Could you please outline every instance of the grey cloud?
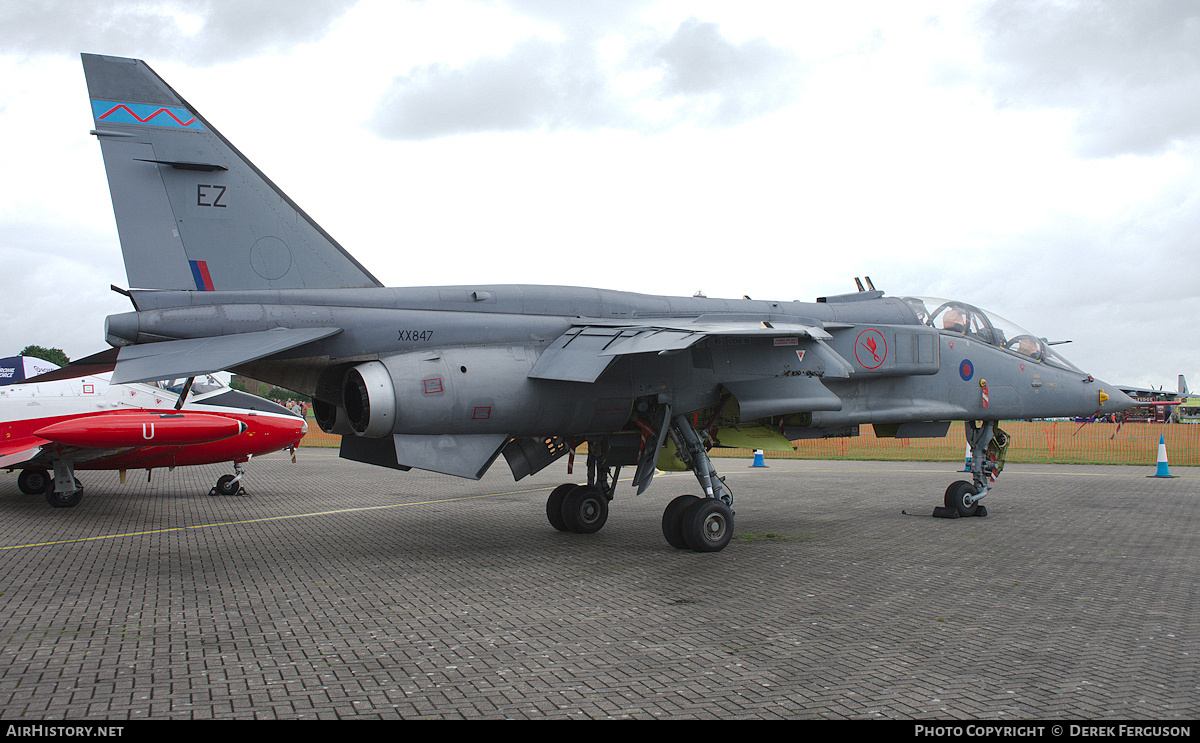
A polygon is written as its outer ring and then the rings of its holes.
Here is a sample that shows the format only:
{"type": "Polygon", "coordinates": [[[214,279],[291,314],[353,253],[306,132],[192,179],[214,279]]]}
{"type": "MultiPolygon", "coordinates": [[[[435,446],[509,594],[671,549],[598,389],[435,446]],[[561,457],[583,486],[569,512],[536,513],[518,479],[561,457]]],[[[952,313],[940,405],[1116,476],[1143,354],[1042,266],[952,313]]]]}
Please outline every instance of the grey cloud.
{"type": "Polygon", "coordinates": [[[393,81],[373,116],[373,125],[382,136],[418,140],[463,133],[569,127],[589,128],[603,124],[616,107],[606,100],[608,89],[593,57],[579,48],[532,40],[520,43],[505,57],[484,57],[456,70],[440,63],[419,68],[393,81]]]}
{"type": "Polygon", "coordinates": [[[1080,153],[1091,156],[1111,156],[1125,153],[1146,154],[1162,151],[1176,142],[1200,135],[1200,5],[1172,0],[1142,0],[1138,2],[1049,2],[1045,0],[1008,0],[991,4],[981,16],[985,53],[992,66],[989,83],[1000,105],[1019,107],[1062,107],[1076,110],[1080,153]]]}
{"type": "Polygon", "coordinates": [[[194,64],[218,63],[254,55],[321,38],[331,23],[353,7],[352,0],[245,0],[237,2],[220,2],[216,0],[166,1],[154,3],[131,3],[118,0],[91,0],[82,3],[69,0],[42,0],[38,2],[13,2],[0,6],[0,28],[4,28],[5,52],[23,54],[77,54],[82,51],[184,61],[194,64]],[[202,26],[192,35],[183,34],[172,15],[173,10],[202,18],[202,26]]]}
{"type": "MultiPolygon", "coordinates": [[[[595,49],[596,26],[568,23],[565,41],[528,40],[515,45],[507,55],[481,58],[457,69],[442,65],[423,66],[395,79],[384,94],[371,122],[376,131],[387,138],[418,140],[470,132],[557,129],[588,130],[607,127],[646,131],[686,122],[715,127],[728,126],[769,112],[793,100],[798,86],[799,66],[794,56],[759,39],[736,45],[721,35],[717,25],[692,19],[682,23],[670,38],[638,39],[631,44],[630,55],[617,72],[660,71],[662,78],[660,85],[641,94],[676,106],[674,115],[664,122],[637,113],[639,100],[614,93],[610,75],[595,49]]],[[[540,3],[521,3],[520,7],[545,8],[540,3]]]]}
{"type": "Polygon", "coordinates": [[[799,66],[795,56],[758,38],[737,46],[722,36],[716,24],[701,22],[693,18],[685,21],[655,55],[664,67],[663,93],[668,96],[711,97],[713,102],[706,116],[712,124],[725,125],[768,112],[785,105],[796,95],[799,66]]]}

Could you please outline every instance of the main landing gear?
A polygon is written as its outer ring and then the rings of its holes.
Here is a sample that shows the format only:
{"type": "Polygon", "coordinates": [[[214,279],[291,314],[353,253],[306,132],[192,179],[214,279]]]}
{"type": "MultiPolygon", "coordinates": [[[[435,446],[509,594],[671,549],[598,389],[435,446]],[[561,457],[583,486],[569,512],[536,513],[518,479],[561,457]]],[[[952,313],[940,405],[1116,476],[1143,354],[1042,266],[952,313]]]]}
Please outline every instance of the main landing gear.
{"type": "Polygon", "coordinates": [[[671,501],[663,513],[662,530],[665,538],[673,547],[701,552],[716,552],[724,549],[732,539],[734,527],[733,495],[731,491],[715,470],[700,437],[686,417],[681,415],[672,420],[670,434],[675,442],[677,455],[695,474],[705,494],[704,498],[688,495],[680,496],[671,501]]]}
{"type": "MultiPolygon", "coordinates": [[[[706,496],[683,495],[671,501],[663,513],[662,530],[667,542],[678,549],[689,549],[700,552],[715,552],[724,549],[732,539],[734,524],[733,500],[731,491],[715,470],[700,437],[685,416],[676,416],[670,422],[669,434],[675,442],[677,456],[694,472],[706,496]]],[[[606,454],[607,446],[589,442],[588,465],[588,485],[563,484],[553,490],[546,502],[547,519],[558,530],[579,533],[595,533],[603,527],[608,517],[609,503],[613,498],[620,469],[606,454]]],[[[652,442],[657,438],[652,434],[649,438],[652,442]]]]}
{"type": "Polygon", "coordinates": [[[934,508],[934,517],[951,518],[978,516],[982,517],[987,515],[986,507],[980,502],[991,490],[990,482],[996,479],[1003,469],[1009,438],[994,421],[967,421],[965,425],[967,440],[971,450],[971,464],[972,482],[961,480],[948,485],[944,497],[944,507],[934,508]]]}
{"type": "Polygon", "coordinates": [[[244,471],[240,463],[235,462],[234,465],[235,474],[227,474],[222,476],[217,480],[216,484],[209,492],[209,496],[219,496],[248,495],[247,491],[242,487],[241,480],[244,475],[244,471]]]}
{"type": "Polygon", "coordinates": [[[613,499],[621,466],[610,462],[620,460],[619,455],[614,456],[607,442],[589,442],[587,463],[588,471],[588,484],[580,485],[569,483],[561,485],[553,490],[547,500],[546,507],[547,518],[556,530],[585,534],[596,533],[606,524],[609,511],[609,502],[613,499]]]}
{"type": "MultiPolygon", "coordinates": [[[[83,496],[83,485],[74,475],[72,462],[63,460],[53,462],[54,473],[39,469],[24,470],[17,482],[22,491],[30,493],[26,488],[35,488],[39,483],[49,505],[58,508],[68,508],[78,505],[83,496]]],[[[40,492],[34,489],[33,493],[40,492]]]]}

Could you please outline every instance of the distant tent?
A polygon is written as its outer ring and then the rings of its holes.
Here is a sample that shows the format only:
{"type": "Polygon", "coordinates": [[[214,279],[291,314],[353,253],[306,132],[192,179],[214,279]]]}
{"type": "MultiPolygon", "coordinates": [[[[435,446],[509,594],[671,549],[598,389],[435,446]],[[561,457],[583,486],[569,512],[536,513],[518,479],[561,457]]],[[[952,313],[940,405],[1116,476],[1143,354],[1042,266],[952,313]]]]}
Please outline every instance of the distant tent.
{"type": "Polygon", "coordinates": [[[26,356],[13,356],[0,359],[0,386],[21,382],[32,377],[61,368],[57,364],[38,358],[26,356]]]}

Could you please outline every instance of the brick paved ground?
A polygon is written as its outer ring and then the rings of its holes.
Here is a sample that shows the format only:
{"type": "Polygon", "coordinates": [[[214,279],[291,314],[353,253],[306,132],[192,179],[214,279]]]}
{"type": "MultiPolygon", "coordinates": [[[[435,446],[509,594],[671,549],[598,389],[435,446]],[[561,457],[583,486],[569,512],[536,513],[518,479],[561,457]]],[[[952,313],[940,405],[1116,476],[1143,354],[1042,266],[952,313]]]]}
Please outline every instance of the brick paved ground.
{"type": "Polygon", "coordinates": [[[661,475],[641,498],[623,483],[606,529],[589,536],[558,533],[544,519],[544,498],[564,477],[564,466],[514,484],[502,461],[480,483],[414,472],[401,473],[340,461],[333,451],[301,450],[299,464],[277,454],[254,462],[247,477],[252,498],[206,496],[222,467],[185,469],[119,484],[115,474],[83,472],[84,502],[75,509],[51,509],[40,496],[21,496],[12,474],[0,487],[0,718],[653,718],[1128,718],[1162,720],[1200,718],[1200,510],[1200,473],[1175,467],[1176,480],[1147,479],[1153,468],[1010,465],[984,519],[940,520],[928,516],[955,474],[953,464],[792,461],[751,469],[747,460],[717,460],[737,496],[737,540],[722,553],[705,555],[671,550],[660,535],[661,509],[676,494],[697,491],[690,474],[661,475]]]}

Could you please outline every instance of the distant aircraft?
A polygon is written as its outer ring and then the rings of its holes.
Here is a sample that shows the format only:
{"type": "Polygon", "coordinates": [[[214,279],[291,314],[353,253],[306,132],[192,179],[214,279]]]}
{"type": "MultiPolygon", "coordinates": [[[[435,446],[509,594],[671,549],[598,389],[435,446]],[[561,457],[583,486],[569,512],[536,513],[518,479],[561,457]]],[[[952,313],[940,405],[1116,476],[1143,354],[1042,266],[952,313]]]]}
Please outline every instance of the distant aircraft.
{"type": "Polygon", "coordinates": [[[231,495],[241,493],[242,464],[254,456],[295,447],[308,429],[305,420],[275,403],[231,389],[209,376],[185,385],[182,380],[143,384],[111,385],[103,363],[91,363],[85,358],[83,368],[97,373],[81,373],[74,365],[46,373],[22,383],[0,387],[0,468],[21,469],[17,485],[27,494],[43,493],[52,507],[73,507],[81,501],[84,487],[75,476],[76,470],[120,470],[123,483],[127,470],[232,462],[235,472],[220,477],[210,494],[231,495]]]}
{"type": "Polygon", "coordinates": [[[1172,416],[1171,407],[1181,406],[1190,394],[1184,375],[1178,375],[1177,392],[1164,391],[1161,387],[1158,389],[1123,386],[1119,388],[1134,401],[1135,407],[1123,414],[1122,421],[1169,422],[1172,416]]]}
{"type": "MultiPolygon", "coordinates": [[[[1126,409],[1133,401],[1064,360],[1043,340],[977,307],[952,301],[887,297],[872,287],[810,303],[645,295],[596,289],[527,285],[385,288],[142,61],[84,54],[83,63],[127,272],[134,311],[107,317],[106,340],[120,349],[114,379],[121,382],[187,377],[226,368],[312,396],[321,429],[342,435],[341,457],[402,470],[414,468],[478,479],[502,454],[517,480],[586,445],[587,484],[562,484],[547,498],[547,518],[559,530],[593,533],[604,526],[622,467],[634,467],[633,486],[645,492],[657,468],[692,470],[704,496],[680,496],[665,508],[662,533],[673,547],[721,551],[734,534],[733,495],[708,456],[708,448],[754,441],[756,448],[791,448],[791,439],[856,435],[861,424],[873,422],[877,435],[901,437],[944,436],[951,421],[963,421],[973,454],[972,480],[953,483],[942,500],[953,515],[983,514],[980,502],[1003,463],[1002,419],[1084,415],[1126,409]]],[[[279,111],[281,126],[303,121],[303,110],[279,111]]]]}

